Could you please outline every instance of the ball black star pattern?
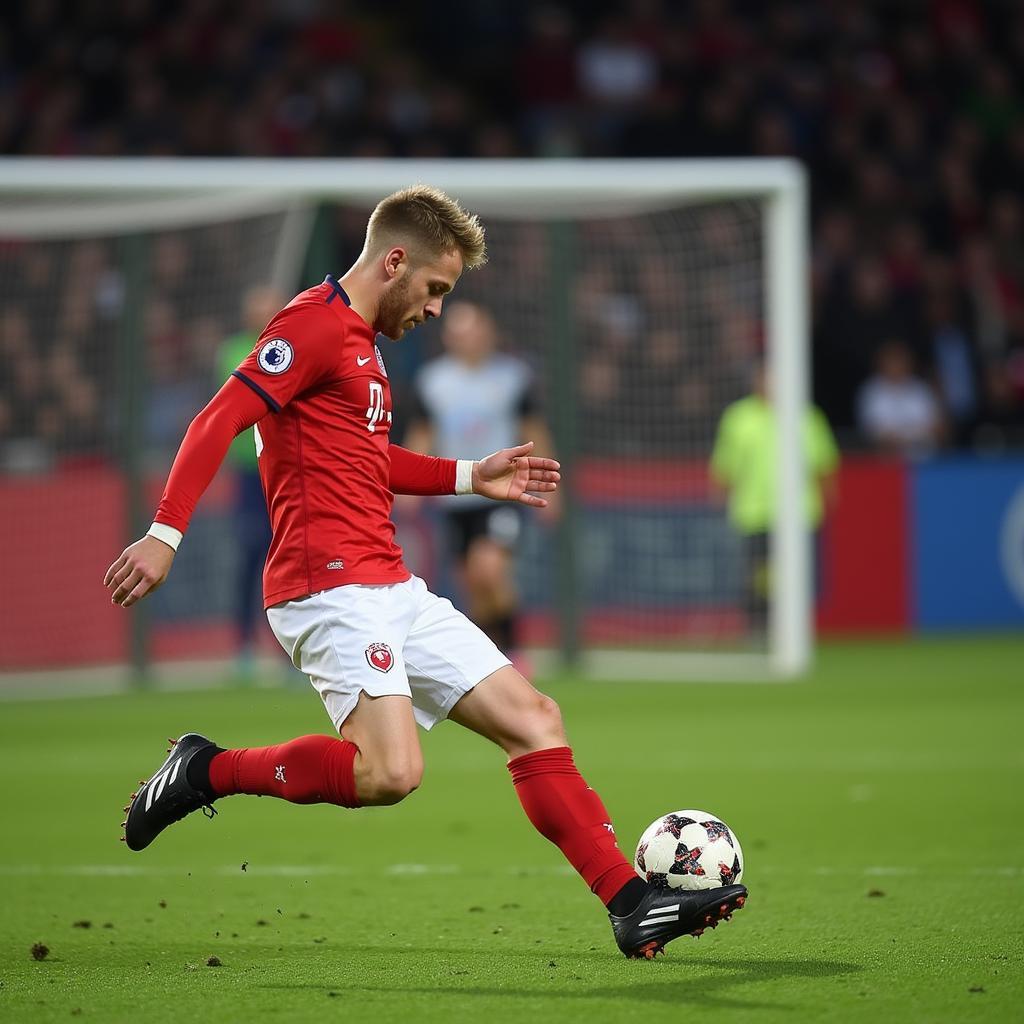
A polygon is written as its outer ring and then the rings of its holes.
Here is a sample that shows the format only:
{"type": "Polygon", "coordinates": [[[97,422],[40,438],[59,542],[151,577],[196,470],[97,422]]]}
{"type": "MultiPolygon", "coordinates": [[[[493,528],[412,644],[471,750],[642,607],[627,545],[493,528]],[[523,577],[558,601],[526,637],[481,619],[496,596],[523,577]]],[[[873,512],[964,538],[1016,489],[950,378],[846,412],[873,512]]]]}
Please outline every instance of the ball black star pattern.
{"type": "Polygon", "coordinates": [[[700,823],[707,833],[709,841],[714,841],[720,838],[724,838],[729,843],[730,847],[734,847],[733,837],[727,826],[722,822],[715,820],[700,823]]]}
{"type": "Polygon", "coordinates": [[[691,819],[673,814],[668,814],[665,818],[655,834],[660,835],[667,832],[672,834],[678,841],[681,830],[687,826],[695,822],[691,819]]]}
{"type": "Polygon", "coordinates": [[[702,852],[701,846],[690,849],[683,843],[679,843],[676,850],[673,864],[668,873],[678,875],[695,875],[704,876],[705,872],[698,862],[702,852]]]}

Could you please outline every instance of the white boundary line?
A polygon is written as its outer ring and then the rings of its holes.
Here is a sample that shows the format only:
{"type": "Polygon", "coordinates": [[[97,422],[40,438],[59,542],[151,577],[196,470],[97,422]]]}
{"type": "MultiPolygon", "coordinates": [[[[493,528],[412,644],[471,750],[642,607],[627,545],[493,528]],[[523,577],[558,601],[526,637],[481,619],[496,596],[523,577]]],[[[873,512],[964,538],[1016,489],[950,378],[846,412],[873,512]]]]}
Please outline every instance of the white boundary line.
{"type": "MultiPolygon", "coordinates": [[[[572,876],[576,871],[568,865],[507,866],[498,872],[485,871],[454,864],[393,864],[374,869],[342,865],[248,864],[244,872],[239,865],[193,868],[123,864],[36,865],[27,864],[0,864],[0,877],[58,876],[81,877],[184,877],[189,876],[244,877],[320,877],[381,875],[395,877],[478,875],[496,874],[522,876],[572,876]]],[[[870,865],[862,867],[839,868],[823,866],[807,869],[783,869],[767,866],[757,870],[758,875],[772,876],[901,877],[946,873],[948,869],[940,865],[931,868],[911,865],[870,865]]],[[[1007,865],[999,867],[976,866],[964,873],[973,876],[1021,877],[1024,873],[1023,866],[1007,865]]]]}
{"type": "MultiPolygon", "coordinates": [[[[129,666],[117,665],[17,672],[0,672],[0,702],[62,699],[72,697],[99,697],[140,692],[129,666]]],[[[147,683],[147,690],[158,692],[183,692],[225,688],[225,684],[238,678],[236,663],[230,659],[155,662],[152,667],[152,677],[147,683]]],[[[258,689],[294,688],[300,691],[308,685],[306,678],[296,671],[283,656],[260,657],[253,665],[251,688],[258,689]]]]}
{"type": "MultiPolygon", "coordinates": [[[[774,671],[767,653],[702,653],[698,652],[588,648],[582,655],[581,673],[589,681],[630,683],[638,673],[643,677],[638,682],[698,683],[703,682],[779,682],[781,677],[774,671]]],[[[0,703],[105,697],[139,692],[126,665],[0,673],[0,703]]],[[[227,659],[155,662],[147,689],[153,692],[188,692],[223,688],[238,677],[234,661],[227,659]]],[[[259,658],[253,669],[252,689],[305,689],[306,679],[280,657],[259,658]]],[[[545,648],[531,648],[526,653],[542,678],[562,674],[558,652],[545,648]]]]}

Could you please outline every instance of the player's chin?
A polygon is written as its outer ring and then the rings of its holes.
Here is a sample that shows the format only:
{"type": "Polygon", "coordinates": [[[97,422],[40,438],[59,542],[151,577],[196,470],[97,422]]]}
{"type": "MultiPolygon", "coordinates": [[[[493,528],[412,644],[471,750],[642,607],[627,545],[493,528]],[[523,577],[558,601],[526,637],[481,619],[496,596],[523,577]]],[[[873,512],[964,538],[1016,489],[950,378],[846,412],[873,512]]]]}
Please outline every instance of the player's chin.
{"type": "Polygon", "coordinates": [[[400,324],[384,329],[380,332],[391,341],[398,341],[403,337],[407,329],[405,324],[400,324]]]}

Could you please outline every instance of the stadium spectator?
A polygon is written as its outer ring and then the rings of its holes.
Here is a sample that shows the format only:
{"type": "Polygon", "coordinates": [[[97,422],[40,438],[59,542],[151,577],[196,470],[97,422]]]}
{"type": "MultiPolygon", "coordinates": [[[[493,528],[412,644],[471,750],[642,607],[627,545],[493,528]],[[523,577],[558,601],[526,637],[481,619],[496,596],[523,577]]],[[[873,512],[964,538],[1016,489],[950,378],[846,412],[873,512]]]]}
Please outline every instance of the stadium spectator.
{"type": "Polygon", "coordinates": [[[954,307],[954,297],[946,289],[932,292],[927,298],[926,315],[930,358],[935,372],[935,382],[954,442],[965,443],[969,440],[981,406],[977,352],[954,307]]]}
{"type": "Polygon", "coordinates": [[[926,454],[938,447],[943,435],[943,424],[939,404],[934,393],[925,381],[914,374],[913,355],[902,341],[890,340],[879,349],[875,361],[875,373],[861,387],[857,397],[858,421],[862,433],[875,446],[884,451],[913,456],[926,454]]]}
{"type": "Polygon", "coordinates": [[[982,372],[985,404],[982,418],[973,435],[973,442],[986,449],[1000,449],[1010,447],[1024,447],[1024,349],[1018,349],[1004,362],[992,360],[986,363],[982,372]]]}
{"type": "Polygon", "coordinates": [[[848,286],[827,297],[818,323],[815,347],[818,392],[824,408],[834,410],[838,424],[853,425],[857,389],[870,373],[878,347],[891,337],[913,337],[916,333],[911,324],[913,313],[899,308],[893,297],[891,283],[883,261],[874,257],[863,257],[852,268],[848,286]]]}
{"type": "MultiPolygon", "coordinates": [[[[1024,262],[1021,245],[1024,195],[1024,7],[1018,4],[861,5],[822,5],[811,0],[765,5],[716,0],[687,5],[645,0],[616,5],[462,4],[442,33],[426,9],[407,0],[355,18],[333,15],[318,4],[233,5],[215,1],[182,9],[143,2],[113,14],[97,4],[14,6],[5,19],[4,72],[0,82],[0,151],[11,154],[69,155],[366,156],[732,156],[786,152],[805,162],[813,189],[816,397],[838,430],[853,436],[856,388],[870,375],[874,352],[886,337],[904,338],[928,375],[950,372],[928,364],[934,352],[929,266],[953,266],[970,303],[954,314],[965,343],[979,358],[986,394],[1015,394],[1012,382],[997,386],[993,375],[1012,372],[1011,352],[1024,341],[1024,262]],[[442,41],[454,56],[442,69],[428,55],[442,41]]],[[[100,292],[116,300],[116,266],[101,248],[59,285],[43,246],[28,246],[20,271],[34,337],[54,336],[43,302],[59,286],[79,323],[79,337],[94,338],[100,292]]],[[[165,300],[175,303],[190,283],[178,269],[182,255],[195,267],[217,266],[226,256],[176,241],[156,246],[152,275],[165,300]]],[[[958,419],[952,440],[969,444],[972,434],[958,419]]],[[[178,371],[199,375],[197,360],[189,357],[178,371]]]]}
{"type": "Polygon", "coordinates": [[[146,407],[146,442],[150,451],[164,458],[173,454],[183,432],[208,391],[208,387],[191,364],[187,333],[179,317],[180,308],[161,298],[151,299],[146,312],[145,330],[151,398],[146,407]]]}

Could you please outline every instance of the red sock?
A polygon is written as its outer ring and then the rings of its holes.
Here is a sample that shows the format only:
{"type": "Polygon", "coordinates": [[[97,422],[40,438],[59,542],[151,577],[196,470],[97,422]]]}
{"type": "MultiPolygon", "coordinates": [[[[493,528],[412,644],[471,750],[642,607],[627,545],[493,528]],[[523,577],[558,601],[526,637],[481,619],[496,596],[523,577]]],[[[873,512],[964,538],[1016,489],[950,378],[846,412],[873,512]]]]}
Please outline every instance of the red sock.
{"type": "Polygon", "coordinates": [[[360,806],[355,790],[353,761],[358,749],[353,743],[324,735],[309,735],[280,744],[261,748],[246,748],[223,751],[212,758],[209,768],[210,787],[218,797],[242,793],[246,794],[275,796],[297,804],[329,803],[352,808],[360,806]]]}
{"type": "Polygon", "coordinates": [[[538,831],[557,846],[606,906],[624,886],[638,876],[617,846],[608,813],[597,793],[589,788],[574,764],[571,747],[558,747],[529,753],[513,759],[508,765],[520,801],[527,815],[538,831]]]}

